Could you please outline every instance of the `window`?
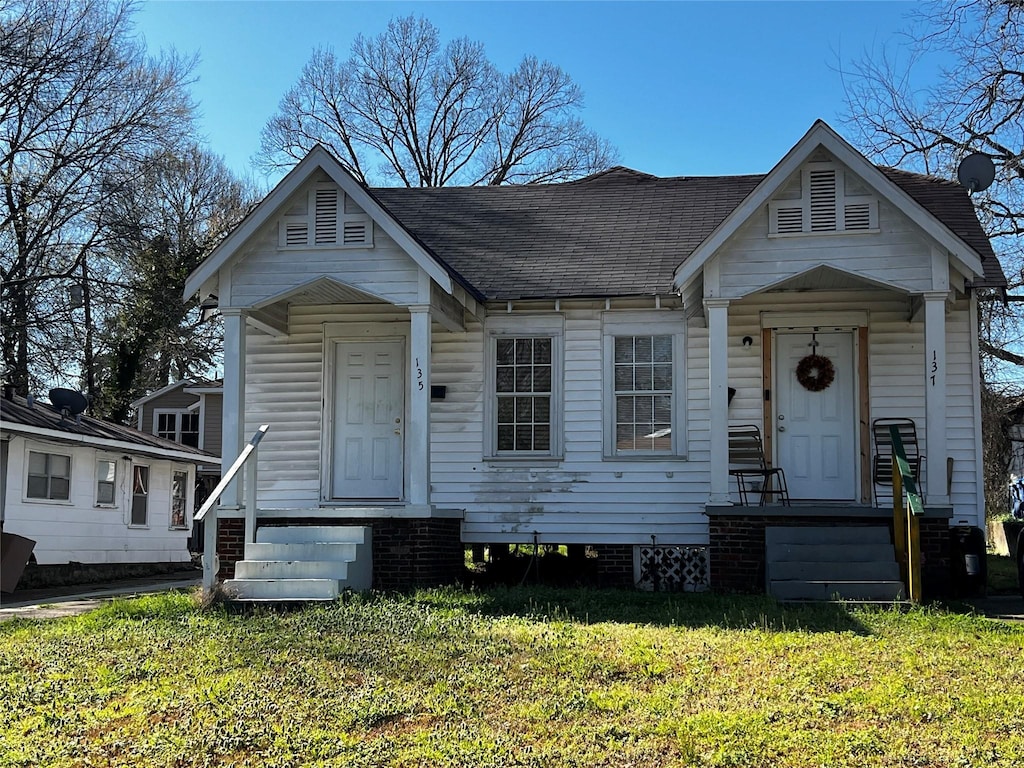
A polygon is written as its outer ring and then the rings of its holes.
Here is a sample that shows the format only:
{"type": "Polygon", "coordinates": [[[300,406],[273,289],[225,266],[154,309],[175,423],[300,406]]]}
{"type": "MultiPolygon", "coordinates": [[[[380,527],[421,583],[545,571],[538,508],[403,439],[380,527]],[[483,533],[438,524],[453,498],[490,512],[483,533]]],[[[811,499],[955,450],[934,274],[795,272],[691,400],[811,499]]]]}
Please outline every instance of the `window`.
{"type": "Polygon", "coordinates": [[[859,231],[878,231],[878,202],[866,188],[859,186],[852,174],[848,176],[842,168],[833,162],[810,162],[802,169],[798,180],[769,203],[769,235],[820,234],[859,231]]]}
{"type": "Polygon", "coordinates": [[[671,450],[672,438],[672,337],[666,335],[646,336],[614,336],[615,449],[616,453],[631,451],[666,452],[671,450]]]}
{"type": "Polygon", "coordinates": [[[148,522],[149,473],[149,466],[133,465],[132,498],[130,524],[134,526],[146,526],[148,522]]]}
{"type": "Polygon", "coordinates": [[[683,389],[682,362],[684,358],[683,321],[666,313],[606,313],[604,320],[604,372],[606,397],[605,420],[605,454],[610,457],[679,456],[684,454],[683,425],[683,389]]]}
{"type": "Polygon", "coordinates": [[[116,473],[117,465],[115,460],[107,459],[99,459],[96,463],[96,506],[115,506],[116,473]]]}
{"type": "Polygon", "coordinates": [[[521,318],[501,318],[488,324],[488,405],[485,453],[491,457],[558,457],[561,451],[561,369],[562,319],[525,316],[521,318]]]}
{"type": "Polygon", "coordinates": [[[188,471],[175,470],[172,474],[171,497],[171,509],[170,524],[171,528],[188,528],[187,506],[188,496],[188,471]]]}
{"type": "Polygon", "coordinates": [[[283,248],[301,248],[321,246],[372,246],[372,224],[368,215],[361,211],[337,185],[328,182],[316,184],[310,191],[306,199],[291,209],[281,220],[279,235],[279,246],[283,248]]]}
{"type": "Polygon", "coordinates": [[[70,501],[70,489],[71,457],[67,455],[29,451],[28,456],[27,498],[62,501],[70,501]]]}
{"type": "Polygon", "coordinates": [[[200,443],[200,417],[198,412],[181,410],[154,410],[154,435],[185,445],[198,448],[200,443]]]}

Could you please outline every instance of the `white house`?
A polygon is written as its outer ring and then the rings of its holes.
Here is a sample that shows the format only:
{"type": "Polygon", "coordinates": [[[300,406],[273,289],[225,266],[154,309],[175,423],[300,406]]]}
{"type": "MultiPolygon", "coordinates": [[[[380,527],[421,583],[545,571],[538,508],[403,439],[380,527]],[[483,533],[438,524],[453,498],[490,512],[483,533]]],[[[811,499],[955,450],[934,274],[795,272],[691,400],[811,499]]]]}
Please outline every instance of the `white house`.
{"type": "MultiPolygon", "coordinates": [[[[1006,281],[964,189],[948,181],[875,166],[820,120],[767,175],[658,178],[620,167],[565,184],[435,189],[370,189],[359,184],[322,148],[313,149],[189,278],[186,295],[218,296],[225,326],[223,454],[226,467],[260,423],[272,427],[259,452],[255,525],[362,524],[373,529],[374,584],[384,587],[452,578],[466,544],[540,543],[590,546],[606,582],[632,583],[670,552],[678,578],[723,589],[765,589],[771,528],[801,528],[813,539],[845,538],[849,527],[891,530],[891,512],[873,505],[871,423],[880,416],[912,418],[924,451],[926,577],[940,590],[949,566],[949,525],[983,521],[976,309],[979,291],[1003,289],[1006,281]],[[729,427],[748,424],[760,427],[768,460],[787,475],[792,506],[741,504],[729,468],[729,427]],[[795,370],[810,351],[829,359],[827,386],[810,388],[795,370]]],[[[236,480],[219,507],[222,576],[242,554],[245,491],[236,480]]]]}
{"type": "Polygon", "coordinates": [[[67,415],[45,402],[30,402],[6,392],[0,403],[0,470],[4,485],[0,500],[0,520],[4,534],[25,537],[35,542],[33,553],[38,565],[57,565],[71,562],[97,564],[190,562],[187,543],[191,530],[197,464],[219,464],[219,459],[195,448],[84,415],[67,415]]]}

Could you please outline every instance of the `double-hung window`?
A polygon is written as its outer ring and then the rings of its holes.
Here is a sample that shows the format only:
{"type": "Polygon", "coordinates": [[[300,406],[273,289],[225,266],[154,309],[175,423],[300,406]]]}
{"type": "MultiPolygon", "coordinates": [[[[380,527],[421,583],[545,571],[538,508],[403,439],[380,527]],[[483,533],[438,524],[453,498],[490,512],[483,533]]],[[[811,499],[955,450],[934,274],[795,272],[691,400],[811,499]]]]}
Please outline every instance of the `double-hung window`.
{"type": "Polygon", "coordinates": [[[59,501],[70,501],[71,456],[63,454],[29,451],[26,495],[28,499],[59,501]]]}
{"type": "Polygon", "coordinates": [[[172,472],[171,495],[171,504],[170,527],[180,529],[188,529],[188,512],[187,508],[188,496],[188,485],[189,472],[176,469],[172,472]]]}
{"type": "Polygon", "coordinates": [[[96,495],[95,502],[96,506],[111,507],[116,505],[116,497],[115,493],[117,474],[117,462],[113,459],[100,458],[96,463],[96,495]]]}
{"type": "Polygon", "coordinates": [[[562,437],[562,415],[561,398],[563,323],[561,316],[514,316],[488,320],[487,423],[485,430],[485,454],[492,458],[556,458],[561,455],[562,437]]]}
{"type": "Polygon", "coordinates": [[[650,314],[641,317],[635,313],[609,313],[603,319],[604,378],[606,397],[604,436],[605,454],[610,457],[683,456],[685,452],[684,427],[684,322],[668,312],[650,314]]]}
{"type": "Polygon", "coordinates": [[[200,441],[200,417],[198,411],[176,410],[166,410],[162,409],[154,411],[154,435],[185,445],[198,448],[200,441]]]}
{"type": "Polygon", "coordinates": [[[134,464],[132,468],[132,495],[130,525],[144,527],[148,525],[148,509],[150,474],[149,466],[134,464]]]}

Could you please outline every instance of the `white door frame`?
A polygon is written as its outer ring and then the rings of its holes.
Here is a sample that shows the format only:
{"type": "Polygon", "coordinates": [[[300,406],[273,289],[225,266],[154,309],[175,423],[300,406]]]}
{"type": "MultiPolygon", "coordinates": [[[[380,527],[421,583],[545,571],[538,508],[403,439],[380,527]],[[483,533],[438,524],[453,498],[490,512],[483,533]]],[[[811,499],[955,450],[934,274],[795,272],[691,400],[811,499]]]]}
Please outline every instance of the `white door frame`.
{"type": "Polygon", "coordinates": [[[845,332],[852,334],[853,404],[855,503],[870,503],[870,486],[866,485],[866,470],[870,460],[862,453],[869,438],[865,422],[869,415],[868,383],[867,360],[867,330],[869,326],[869,314],[866,310],[826,311],[764,311],[760,313],[760,324],[763,331],[766,353],[770,358],[769,370],[764,371],[766,387],[770,387],[770,397],[765,401],[764,436],[766,444],[770,446],[773,466],[779,466],[775,418],[777,414],[777,374],[779,359],[776,344],[778,332],[814,333],[845,332]]]}
{"type": "MultiPolygon", "coordinates": [[[[322,354],[323,368],[321,398],[321,419],[320,504],[344,504],[353,501],[337,498],[332,495],[334,448],[334,391],[337,366],[336,354],[339,343],[360,342],[366,343],[389,342],[400,342],[403,346],[403,363],[405,367],[409,344],[409,323],[386,322],[382,323],[325,323],[322,354]]],[[[400,504],[405,502],[408,490],[408,466],[409,462],[407,432],[410,393],[408,387],[408,373],[406,369],[402,391],[403,395],[403,422],[401,455],[403,463],[400,492],[397,500],[367,499],[378,505],[382,503],[400,504]]]]}

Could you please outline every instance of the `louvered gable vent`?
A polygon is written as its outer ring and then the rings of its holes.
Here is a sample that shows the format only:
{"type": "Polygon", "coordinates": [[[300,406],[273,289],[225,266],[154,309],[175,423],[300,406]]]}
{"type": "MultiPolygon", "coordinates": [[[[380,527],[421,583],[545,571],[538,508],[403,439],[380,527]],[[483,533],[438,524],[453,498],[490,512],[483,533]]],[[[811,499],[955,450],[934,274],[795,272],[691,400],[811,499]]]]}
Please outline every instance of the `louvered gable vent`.
{"type": "Polygon", "coordinates": [[[282,219],[280,225],[280,246],[287,248],[316,247],[372,247],[372,224],[369,216],[357,208],[338,186],[331,182],[320,182],[310,190],[304,204],[295,205],[282,219]]]}
{"type": "Polygon", "coordinates": [[[769,203],[769,235],[827,234],[851,231],[878,231],[877,200],[864,189],[847,183],[844,169],[832,162],[815,161],[809,163],[801,170],[798,190],[793,183],[780,192],[779,196],[769,203]]]}

